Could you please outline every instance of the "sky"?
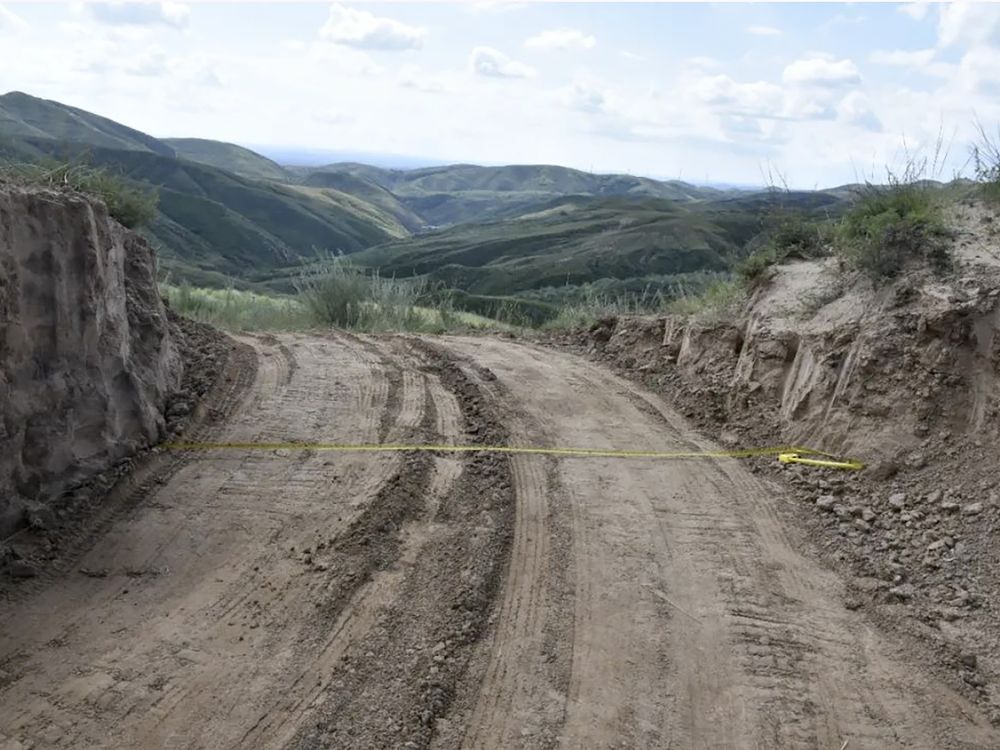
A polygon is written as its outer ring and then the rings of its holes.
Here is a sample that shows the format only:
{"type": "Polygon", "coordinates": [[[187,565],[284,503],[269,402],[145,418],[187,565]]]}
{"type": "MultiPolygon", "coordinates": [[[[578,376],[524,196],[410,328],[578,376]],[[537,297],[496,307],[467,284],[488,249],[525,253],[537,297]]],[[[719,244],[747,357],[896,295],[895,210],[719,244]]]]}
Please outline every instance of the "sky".
{"type": "Polygon", "coordinates": [[[994,130],[1000,122],[1000,4],[595,3],[489,2],[417,3],[21,3],[0,1],[0,92],[18,90],[86,109],[160,137],[205,137],[248,145],[411,156],[431,162],[542,163],[690,181],[753,184],[774,180],[805,189],[882,177],[886,166],[898,170],[909,157],[932,159],[941,140],[947,155],[929,177],[951,178],[966,163],[976,121],[994,130]]]}

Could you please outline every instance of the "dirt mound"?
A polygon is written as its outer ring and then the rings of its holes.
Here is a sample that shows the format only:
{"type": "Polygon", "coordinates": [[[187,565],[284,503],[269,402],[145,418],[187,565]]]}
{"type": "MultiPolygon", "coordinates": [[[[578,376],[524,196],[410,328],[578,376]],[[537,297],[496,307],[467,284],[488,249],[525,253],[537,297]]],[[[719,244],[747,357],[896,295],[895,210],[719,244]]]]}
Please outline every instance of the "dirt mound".
{"type": "Polygon", "coordinates": [[[683,414],[733,448],[799,444],[862,459],[869,467],[861,473],[781,467],[771,459],[761,459],[756,467],[788,479],[801,499],[797,521],[834,565],[846,566],[853,579],[852,607],[865,608],[890,627],[916,635],[936,646],[962,689],[1000,707],[1000,694],[992,686],[1000,676],[1000,615],[992,607],[1000,588],[997,535],[1000,531],[1000,295],[1000,269],[959,250],[955,273],[943,278],[915,271],[876,291],[866,281],[846,274],[832,261],[799,262],[780,267],[774,279],[754,295],[740,315],[731,320],[702,321],[672,317],[604,320],[590,330],[561,338],[559,343],[605,361],[666,395],[683,414]]]}
{"type": "Polygon", "coordinates": [[[161,437],[166,426],[163,411],[169,394],[180,384],[182,365],[155,282],[153,252],[143,239],[109,219],[104,205],[72,193],[0,185],[0,537],[25,524],[45,525],[47,499],[161,437]]]}

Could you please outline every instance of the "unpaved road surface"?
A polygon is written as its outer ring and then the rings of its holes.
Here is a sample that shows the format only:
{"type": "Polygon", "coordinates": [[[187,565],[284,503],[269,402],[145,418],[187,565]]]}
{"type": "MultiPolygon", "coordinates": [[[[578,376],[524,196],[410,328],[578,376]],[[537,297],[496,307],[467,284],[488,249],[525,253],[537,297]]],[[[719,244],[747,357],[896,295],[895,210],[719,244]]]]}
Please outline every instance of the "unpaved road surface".
{"type": "MultiPolygon", "coordinates": [[[[779,511],[786,498],[733,459],[674,461],[477,454],[335,453],[312,450],[214,450],[163,459],[115,500],[68,566],[16,588],[0,612],[0,748],[842,748],[998,748],[1000,735],[976,707],[929,676],[899,644],[889,642],[844,605],[841,582],[791,545],[779,511]]],[[[259,365],[251,381],[220,399],[227,420],[195,437],[202,440],[330,443],[413,442],[545,445],[588,448],[683,450],[713,449],[653,396],[602,369],[572,356],[497,339],[336,336],[249,337],[259,365]]]]}

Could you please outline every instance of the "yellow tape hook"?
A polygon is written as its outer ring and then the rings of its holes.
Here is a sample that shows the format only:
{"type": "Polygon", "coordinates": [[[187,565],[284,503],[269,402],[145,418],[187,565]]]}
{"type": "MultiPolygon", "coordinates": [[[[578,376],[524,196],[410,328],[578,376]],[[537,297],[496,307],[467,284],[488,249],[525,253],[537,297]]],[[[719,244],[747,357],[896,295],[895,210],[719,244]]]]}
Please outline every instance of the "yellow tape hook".
{"type": "Polygon", "coordinates": [[[864,468],[865,464],[861,462],[853,460],[841,461],[825,459],[807,458],[796,452],[787,452],[778,454],[778,459],[781,463],[788,464],[800,464],[820,467],[853,470],[860,470],[864,468]]]}

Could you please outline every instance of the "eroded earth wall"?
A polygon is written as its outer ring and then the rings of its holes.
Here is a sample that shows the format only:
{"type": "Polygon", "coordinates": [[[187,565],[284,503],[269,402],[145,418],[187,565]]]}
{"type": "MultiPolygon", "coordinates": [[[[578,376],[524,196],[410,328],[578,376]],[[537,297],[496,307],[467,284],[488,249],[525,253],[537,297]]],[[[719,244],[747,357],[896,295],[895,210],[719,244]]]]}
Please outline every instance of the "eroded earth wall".
{"type": "Polygon", "coordinates": [[[156,285],[153,252],[145,240],[110,219],[103,204],[72,193],[0,184],[0,538],[9,534],[60,491],[160,437],[164,428],[163,410],[168,394],[178,386],[182,367],[156,285]]]}

